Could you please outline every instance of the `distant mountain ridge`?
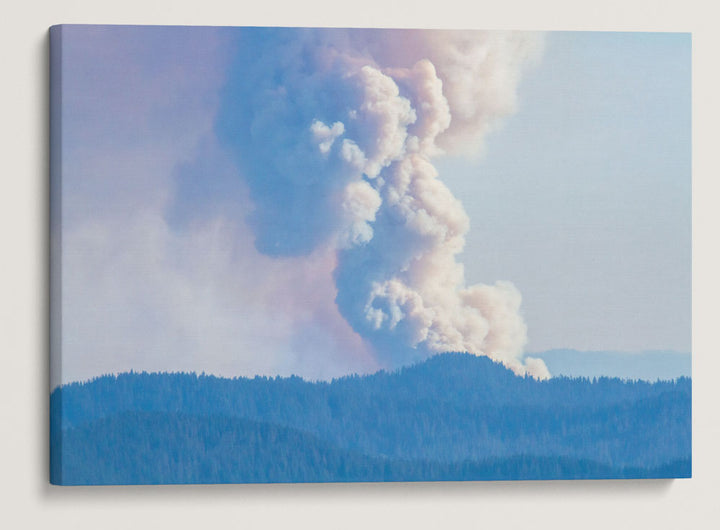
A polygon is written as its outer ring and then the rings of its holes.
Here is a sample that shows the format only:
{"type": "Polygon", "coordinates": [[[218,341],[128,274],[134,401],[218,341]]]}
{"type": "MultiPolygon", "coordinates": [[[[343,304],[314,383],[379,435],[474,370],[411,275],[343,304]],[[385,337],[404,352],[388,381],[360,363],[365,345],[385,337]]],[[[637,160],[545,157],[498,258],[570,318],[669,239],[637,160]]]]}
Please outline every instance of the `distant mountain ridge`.
{"type": "Polygon", "coordinates": [[[296,377],[226,379],[194,374],[123,374],[63,386],[51,394],[51,478],[56,483],[75,484],[211,482],[267,482],[360,480],[458,480],[690,476],[691,382],[688,378],[655,383],[602,378],[596,380],[559,378],[543,381],[519,377],[491,360],[466,354],[442,354],[392,373],[385,372],[312,383],[296,377]]]}
{"type": "Polygon", "coordinates": [[[639,379],[648,381],[665,380],[671,380],[680,377],[691,377],[692,358],[690,353],[662,350],[651,350],[639,352],[599,351],[583,351],[571,349],[555,349],[538,353],[528,354],[528,356],[542,358],[553,376],[584,377],[598,377],[603,376],[627,379],[639,379]]]}

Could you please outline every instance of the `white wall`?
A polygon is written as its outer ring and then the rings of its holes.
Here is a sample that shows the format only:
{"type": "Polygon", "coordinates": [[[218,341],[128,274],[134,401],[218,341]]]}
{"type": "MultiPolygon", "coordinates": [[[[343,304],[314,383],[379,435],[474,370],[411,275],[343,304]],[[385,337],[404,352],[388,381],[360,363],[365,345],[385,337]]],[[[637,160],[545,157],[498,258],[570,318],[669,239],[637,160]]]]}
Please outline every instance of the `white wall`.
{"type": "Polygon", "coordinates": [[[338,0],[262,1],[252,8],[240,0],[127,0],[112,2],[93,0],[32,0],[4,3],[2,15],[0,123],[3,169],[0,179],[0,241],[5,246],[0,264],[0,343],[5,372],[0,384],[0,516],[5,528],[121,528],[234,526],[240,528],[266,527],[335,528],[452,528],[456,526],[511,528],[681,528],[715,528],[720,520],[720,466],[716,446],[720,443],[718,339],[714,336],[719,263],[717,198],[719,97],[718,55],[720,51],[717,27],[720,11],[709,1],[608,0],[590,3],[570,0],[497,0],[490,2],[466,0],[366,0],[352,4],[338,0]],[[393,484],[56,488],[47,485],[47,226],[47,29],[51,24],[72,22],[216,25],[290,25],[609,30],[692,31],[694,52],[694,396],[694,478],[689,480],[507,483],[393,484]]]}

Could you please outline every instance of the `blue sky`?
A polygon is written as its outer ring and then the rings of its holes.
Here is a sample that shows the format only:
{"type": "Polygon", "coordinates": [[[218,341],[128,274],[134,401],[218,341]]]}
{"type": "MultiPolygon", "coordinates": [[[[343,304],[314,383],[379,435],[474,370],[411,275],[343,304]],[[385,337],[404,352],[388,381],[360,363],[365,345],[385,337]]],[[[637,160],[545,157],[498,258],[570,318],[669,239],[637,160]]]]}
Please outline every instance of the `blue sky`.
{"type": "Polygon", "coordinates": [[[690,351],[690,37],[684,34],[494,33],[262,30],[69,26],[63,29],[62,361],[53,371],[53,383],[130,370],[211,372],[222,375],[293,374],[317,379],[390,368],[450,349],[484,352],[520,373],[545,374],[542,361],[523,358],[525,353],[557,348],[636,351],[653,349],[690,351]]]}
{"type": "Polygon", "coordinates": [[[469,164],[467,160],[444,160],[437,164],[454,193],[461,195],[472,222],[463,259],[471,282],[491,278],[511,278],[523,294],[523,307],[529,330],[528,350],[535,351],[566,346],[578,349],[636,351],[654,349],[690,352],[691,331],[691,197],[690,62],[691,42],[689,34],[549,32],[541,64],[528,72],[519,86],[519,111],[508,118],[498,131],[488,137],[484,156],[469,164]]]}

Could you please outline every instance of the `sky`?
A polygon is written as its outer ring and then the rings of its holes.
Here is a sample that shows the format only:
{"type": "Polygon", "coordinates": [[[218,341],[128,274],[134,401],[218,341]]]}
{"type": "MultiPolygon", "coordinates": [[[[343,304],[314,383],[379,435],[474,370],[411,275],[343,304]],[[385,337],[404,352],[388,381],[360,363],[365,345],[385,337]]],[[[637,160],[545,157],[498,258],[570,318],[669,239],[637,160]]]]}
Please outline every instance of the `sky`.
{"type": "Polygon", "coordinates": [[[61,221],[51,232],[61,236],[61,356],[54,356],[52,384],[130,370],[207,372],[222,375],[300,375],[314,380],[401,366],[440,351],[469,351],[497,359],[519,374],[548,377],[541,351],[554,348],[627,351],[662,350],[690,351],[690,36],[674,34],[316,31],[283,29],[169,28],[67,26],[62,28],[61,195],[61,221]]]}
{"type": "Polygon", "coordinates": [[[519,87],[519,107],[487,141],[484,156],[474,161],[447,160],[437,164],[453,192],[462,197],[472,222],[463,259],[470,279],[511,278],[523,294],[523,307],[529,330],[528,350],[537,352],[553,348],[626,351],[669,350],[691,352],[691,101],[690,64],[691,42],[689,34],[548,32],[542,65],[527,72],[519,87]]]}

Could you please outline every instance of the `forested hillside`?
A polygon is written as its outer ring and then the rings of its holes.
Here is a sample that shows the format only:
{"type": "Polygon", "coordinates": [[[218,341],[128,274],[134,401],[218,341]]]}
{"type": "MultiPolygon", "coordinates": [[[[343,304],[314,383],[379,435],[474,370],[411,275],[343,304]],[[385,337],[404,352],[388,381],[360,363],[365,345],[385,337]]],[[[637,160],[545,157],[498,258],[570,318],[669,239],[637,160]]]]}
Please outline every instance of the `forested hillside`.
{"type": "Polygon", "coordinates": [[[57,388],[51,396],[51,481],[66,484],[408,480],[458,480],[639,477],[684,477],[690,475],[691,433],[691,383],[689,379],[653,383],[603,378],[595,380],[558,378],[545,381],[519,377],[488,359],[464,354],[443,354],[397,372],[348,377],[328,382],[306,382],[299,378],[246,378],[228,379],[192,374],[122,374],[57,388]]]}

